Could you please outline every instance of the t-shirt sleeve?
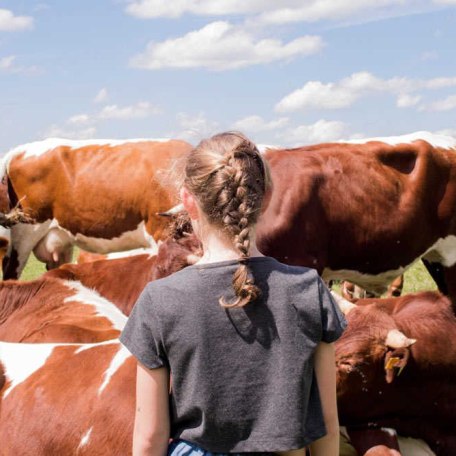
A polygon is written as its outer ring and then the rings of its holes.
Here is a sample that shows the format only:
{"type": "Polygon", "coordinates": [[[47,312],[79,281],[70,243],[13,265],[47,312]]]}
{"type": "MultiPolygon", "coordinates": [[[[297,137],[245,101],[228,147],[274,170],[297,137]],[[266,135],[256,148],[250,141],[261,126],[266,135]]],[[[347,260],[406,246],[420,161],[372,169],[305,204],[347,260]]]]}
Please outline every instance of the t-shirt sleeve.
{"type": "Polygon", "coordinates": [[[344,315],[335,301],[326,285],[320,277],[318,278],[319,296],[321,312],[322,330],[322,341],[328,343],[334,342],[341,336],[347,325],[347,323],[344,315]]]}
{"type": "Polygon", "coordinates": [[[166,356],[161,337],[158,315],[154,315],[151,297],[146,288],[144,289],[134,306],[120,337],[120,341],[137,359],[142,364],[150,369],[157,368],[169,365],[166,356]]]}

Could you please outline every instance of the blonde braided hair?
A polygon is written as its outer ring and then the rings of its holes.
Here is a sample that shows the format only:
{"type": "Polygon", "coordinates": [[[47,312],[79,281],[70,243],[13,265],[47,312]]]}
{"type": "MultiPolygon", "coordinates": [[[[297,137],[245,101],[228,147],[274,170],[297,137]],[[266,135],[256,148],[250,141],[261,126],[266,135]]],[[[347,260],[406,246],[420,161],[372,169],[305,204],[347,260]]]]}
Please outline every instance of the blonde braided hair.
{"type": "Polygon", "coordinates": [[[224,307],[241,307],[256,299],[261,293],[260,289],[255,285],[246,262],[249,253],[251,233],[252,228],[257,221],[260,214],[264,196],[271,185],[269,170],[255,145],[241,133],[233,132],[219,134],[202,141],[189,155],[186,162],[184,184],[195,197],[210,223],[221,228],[228,236],[240,254],[239,265],[233,276],[232,282],[236,297],[233,302],[227,303],[224,297],[220,297],[220,304],[224,307]]]}

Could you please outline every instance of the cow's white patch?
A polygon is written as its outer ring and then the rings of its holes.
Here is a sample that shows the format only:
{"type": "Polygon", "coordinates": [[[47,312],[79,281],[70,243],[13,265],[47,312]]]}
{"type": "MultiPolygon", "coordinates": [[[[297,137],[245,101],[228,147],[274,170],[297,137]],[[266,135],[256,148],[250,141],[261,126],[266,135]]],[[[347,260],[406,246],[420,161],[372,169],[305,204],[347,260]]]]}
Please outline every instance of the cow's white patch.
{"type": "Polygon", "coordinates": [[[150,248],[141,248],[125,251],[108,253],[105,258],[109,260],[123,258],[146,254],[150,256],[152,256],[156,255],[157,251],[157,247],[154,247],[150,248]]]}
{"type": "Polygon", "coordinates": [[[446,267],[450,267],[456,264],[456,235],[450,235],[446,237],[439,239],[417,259],[404,267],[400,267],[394,270],[386,271],[380,274],[375,275],[362,273],[358,271],[341,269],[342,270],[333,270],[329,268],[325,268],[322,275],[325,281],[337,279],[348,280],[370,291],[379,295],[383,294],[392,280],[401,275],[419,259],[423,258],[429,261],[439,263],[446,267]]]}
{"type": "Polygon", "coordinates": [[[389,284],[397,277],[403,274],[414,262],[413,261],[410,265],[393,270],[387,271],[376,275],[363,273],[355,270],[348,270],[344,269],[338,270],[333,270],[329,268],[325,268],[322,274],[323,279],[327,282],[334,279],[347,280],[352,282],[376,294],[380,295],[387,291],[389,284]]]}
{"type": "Polygon", "coordinates": [[[144,222],[142,227],[143,229],[143,234],[145,239],[148,244],[150,250],[153,250],[156,254],[158,251],[158,245],[153,236],[149,233],[148,232],[146,228],[146,227],[144,222]]]}
{"type": "Polygon", "coordinates": [[[446,149],[456,149],[456,138],[444,135],[436,134],[425,131],[419,131],[407,135],[388,137],[374,137],[370,138],[340,141],[342,143],[363,144],[372,141],[379,141],[390,145],[394,145],[404,143],[409,143],[421,139],[426,141],[435,147],[446,149]]]}
{"type": "Polygon", "coordinates": [[[103,146],[107,145],[112,147],[130,143],[146,142],[150,141],[159,142],[166,142],[170,140],[170,138],[147,138],[125,139],[118,140],[112,139],[100,139],[78,140],[73,140],[61,138],[50,138],[43,140],[20,145],[8,151],[5,157],[6,166],[8,166],[11,159],[15,156],[24,152],[24,158],[34,157],[39,156],[57,147],[66,146],[74,150],[84,147],[91,146],[103,146]]]}
{"type": "Polygon", "coordinates": [[[23,382],[35,372],[41,368],[49,357],[54,349],[59,344],[28,344],[0,342],[0,361],[3,365],[5,369],[6,378],[11,382],[9,386],[3,394],[3,399],[18,385],[23,382]],[[34,348],[30,349],[31,345],[34,348]]]}
{"type": "Polygon", "coordinates": [[[93,428],[93,426],[88,429],[88,430],[82,437],[77,449],[79,450],[80,449],[88,445],[93,428]]]}
{"type": "Polygon", "coordinates": [[[86,236],[78,232],[74,237],[76,245],[81,248],[90,252],[103,253],[107,253],[115,251],[122,251],[134,249],[141,247],[144,248],[156,248],[156,243],[152,236],[147,233],[145,226],[145,222],[141,220],[136,229],[122,233],[120,236],[110,239],[98,238],[86,236]]]}
{"type": "Polygon", "coordinates": [[[113,358],[110,365],[104,374],[104,379],[98,391],[98,395],[101,395],[103,391],[109,383],[112,377],[116,372],[131,355],[129,351],[121,344],[118,351],[113,358]]]}
{"type": "Polygon", "coordinates": [[[11,229],[11,243],[17,252],[18,260],[19,264],[17,272],[19,276],[25,266],[28,258],[33,249],[46,234],[48,231],[51,224],[51,220],[38,224],[20,224],[14,225],[11,229]]]}
{"type": "Polygon", "coordinates": [[[456,264],[456,236],[452,235],[447,236],[447,237],[439,239],[433,246],[429,248],[423,256],[428,261],[441,263],[444,267],[450,267],[456,264]]]}
{"type": "MultiPolygon", "coordinates": [[[[66,344],[69,345],[76,345],[76,349],[74,353],[74,354],[78,354],[84,351],[104,345],[114,345],[116,344],[120,346],[120,344],[119,339],[110,339],[112,340],[108,340],[100,342],[93,343],[75,344],[66,344]]],[[[62,345],[66,345],[64,344],[59,344],[62,345]]]]}
{"type": "Polygon", "coordinates": [[[65,285],[76,292],[73,296],[65,298],[64,302],[77,302],[93,306],[96,310],[97,315],[104,317],[111,321],[114,329],[122,330],[126,324],[127,318],[114,304],[98,294],[95,290],[91,290],[82,285],[79,281],[65,281],[65,285]]]}
{"type": "Polygon", "coordinates": [[[268,149],[279,149],[279,147],[274,145],[260,144],[256,144],[257,149],[259,150],[260,154],[264,154],[268,149]]]}

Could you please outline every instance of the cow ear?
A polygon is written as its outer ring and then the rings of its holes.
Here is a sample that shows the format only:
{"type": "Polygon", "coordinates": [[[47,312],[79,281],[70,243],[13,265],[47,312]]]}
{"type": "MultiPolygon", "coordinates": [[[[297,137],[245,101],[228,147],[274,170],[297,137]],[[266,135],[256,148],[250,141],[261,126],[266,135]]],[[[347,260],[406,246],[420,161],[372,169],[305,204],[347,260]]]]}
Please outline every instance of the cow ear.
{"type": "Polygon", "coordinates": [[[406,365],[410,356],[410,349],[407,347],[403,347],[401,348],[397,348],[392,350],[388,350],[385,356],[384,366],[385,370],[385,374],[386,382],[391,383],[395,379],[396,375],[399,376],[406,365]]]}

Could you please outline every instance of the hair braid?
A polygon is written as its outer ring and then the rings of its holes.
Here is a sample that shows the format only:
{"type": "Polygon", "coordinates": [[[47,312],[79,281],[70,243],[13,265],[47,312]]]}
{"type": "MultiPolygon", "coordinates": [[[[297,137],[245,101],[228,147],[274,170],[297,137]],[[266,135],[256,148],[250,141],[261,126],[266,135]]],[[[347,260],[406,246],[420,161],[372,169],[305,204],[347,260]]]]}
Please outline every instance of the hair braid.
{"type": "Polygon", "coordinates": [[[252,229],[259,216],[264,194],[270,184],[267,169],[255,145],[244,136],[237,133],[224,133],[216,136],[199,144],[193,152],[206,153],[206,157],[212,157],[211,165],[205,167],[205,171],[199,174],[194,171],[198,167],[196,163],[187,163],[186,174],[186,185],[195,194],[210,222],[218,225],[229,237],[240,254],[239,265],[233,276],[232,284],[236,297],[234,302],[227,303],[224,297],[220,298],[220,304],[224,307],[240,307],[256,299],[261,293],[260,289],[255,285],[246,262],[249,254],[252,229]]]}

